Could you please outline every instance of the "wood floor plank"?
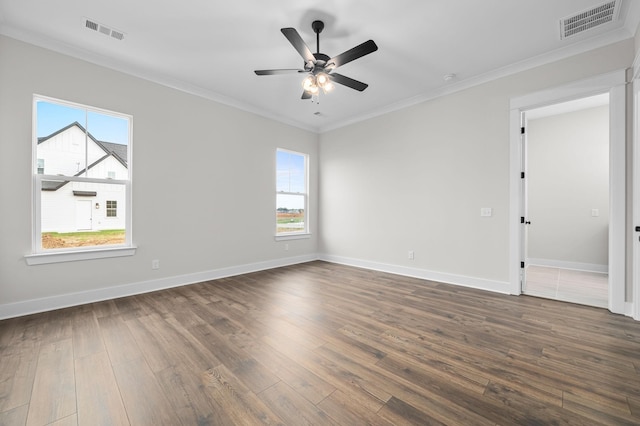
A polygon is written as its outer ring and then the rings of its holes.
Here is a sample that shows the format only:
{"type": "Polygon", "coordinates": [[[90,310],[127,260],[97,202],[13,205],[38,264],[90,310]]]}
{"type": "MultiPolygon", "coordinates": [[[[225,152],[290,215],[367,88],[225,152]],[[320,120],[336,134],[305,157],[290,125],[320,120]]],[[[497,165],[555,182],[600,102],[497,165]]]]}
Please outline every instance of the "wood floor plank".
{"type": "Polygon", "coordinates": [[[203,378],[203,383],[206,391],[210,393],[211,397],[218,401],[232,420],[233,424],[242,425],[265,424],[284,424],[282,420],[253,393],[240,382],[231,371],[223,365],[221,365],[206,372],[203,378]]]}
{"type": "Polygon", "coordinates": [[[26,404],[6,411],[0,411],[0,425],[4,426],[21,425],[25,425],[26,423],[29,406],[30,405],[26,404]]]}
{"type": "Polygon", "coordinates": [[[181,364],[156,373],[161,386],[181,424],[188,425],[208,426],[233,424],[233,420],[219,402],[208,393],[203,391],[203,387],[206,382],[207,372],[194,371],[181,364]]]}
{"type": "Polygon", "coordinates": [[[281,380],[287,384],[307,400],[315,404],[320,402],[333,392],[336,388],[310,371],[274,349],[268,345],[255,342],[250,347],[243,345],[246,351],[255,359],[271,371],[281,380]]]}
{"type": "Polygon", "coordinates": [[[157,325],[164,323],[158,315],[152,315],[146,317],[134,318],[126,322],[126,325],[141,352],[144,356],[151,370],[155,372],[164,370],[174,365],[177,360],[173,359],[168,352],[175,348],[167,341],[164,333],[158,332],[156,328],[148,327],[148,324],[157,325]]]}
{"type": "Polygon", "coordinates": [[[81,311],[72,319],[72,335],[74,351],[74,356],[78,358],[104,351],[105,349],[99,326],[96,318],[94,312],[90,311],[81,311]]]}
{"type": "Polygon", "coordinates": [[[392,397],[380,410],[378,414],[392,424],[397,425],[422,425],[426,424],[433,425],[441,425],[445,426],[446,424],[435,419],[423,412],[395,397],[392,397]]]}
{"type": "Polygon", "coordinates": [[[78,415],[74,414],[69,416],[49,424],[49,425],[46,426],[77,426],[81,423],[78,422],[77,416],[78,415]]]}
{"type": "Polygon", "coordinates": [[[275,340],[269,336],[265,336],[263,340],[267,344],[315,374],[319,377],[349,396],[355,402],[366,407],[375,413],[383,405],[385,401],[369,393],[366,389],[362,387],[362,381],[355,377],[347,370],[340,368],[330,361],[304,348],[292,347],[281,341],[275,340]]]}
{"type": "Polygon", "coordinates": [[[71,339],[66,339],[58,342],[45,344],[40,348],[27,419],[27,426],[48,424],[76,413],[76,392],[73,359],[73,348],[71,339]]]}
{"type": "Polygon", "coordinates": [[[137,344],[124,320],[118,314],[114,316],[109,316],[99,317],[98,320],[100,331],[103,337],[105,346],[109,354],[112,364],[116,365],[122,363],[128,362],[139,359],[143,356],[137,344]]]}
{"type": "Polygon", "coordinates": [[[20,352],[10,346],[6,347],[6,353],[2,354],[0,365],[0,412],[5,412],[29,403],[32,392],[34,379],[36,372],[38,354],[40,345],[33,340],[27,345],[22,345],[20,352]]]}
{"type": "Polygon", "coordinates": [[[106,426],[113,425],[128,425],[129,422],[107,353],[103,351],[75,359],[75,372],[77,392],[77,417],[79,425],[102,425],[106,426]]]}
{"type": "Polygon", "coordinates": [[[116,380],[129,421],[132,426],[141,425],[175,425],[180,424],[178,419],[156,377],[142,356],[128,361],[123,361],[112,366],[116,380]]]}
{"type": "Polygon", "coordinates": [[[353,402],[349,397],[349,395],[345,394],[338,389],[317,405],[337,423],[341,425],[367,425],[392,426],[393,424],[379,415],[380,411],[373,412],[358,404],[353,402]]]}
{"type": "Polygon", "coordinates": [[[279,382],[259,393],[258,396],[272,411],[282,419],[285,424],[292,425],[336,425],[336,423],[321,409],[307,400],[284,382],[279,382]]]}

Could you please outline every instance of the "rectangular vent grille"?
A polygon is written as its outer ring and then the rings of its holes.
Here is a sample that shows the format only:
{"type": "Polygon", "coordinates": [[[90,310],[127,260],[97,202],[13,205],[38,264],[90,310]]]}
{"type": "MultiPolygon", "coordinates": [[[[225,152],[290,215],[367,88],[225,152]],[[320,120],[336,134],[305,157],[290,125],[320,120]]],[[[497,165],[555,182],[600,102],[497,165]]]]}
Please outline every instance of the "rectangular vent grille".
{"type": "Polygon", "coordinates": [[[89,20],[86,20],[85,24],[86,28],[93,29],[91,30],[97,31],[98,29],[98,24],[89,20]]]}
{"type": "Polygon", "coordinates": [[[121,31],[108,27],[93,20],[84,17],[84,26],[89,29],[100,33],[118,40],[124,40],[125,33],[121,31]]]}
{"type": "Polygon", "coordinates": [[[615,21],[619,12],[619,0],[613,0],[566,18],[560,20],[561,39],[566,39],[593,28],[615,21]]]}

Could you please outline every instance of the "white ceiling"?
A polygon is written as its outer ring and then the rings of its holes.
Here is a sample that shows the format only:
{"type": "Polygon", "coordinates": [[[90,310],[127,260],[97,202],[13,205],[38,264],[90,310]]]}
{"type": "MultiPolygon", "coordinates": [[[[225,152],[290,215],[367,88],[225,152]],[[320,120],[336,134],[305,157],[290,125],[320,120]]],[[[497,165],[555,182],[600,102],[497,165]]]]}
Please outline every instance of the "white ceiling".
{"type": "Polygon", "coordinates": [[[321,132],[409,105],[504,75],[631,37],[640,22],[640,1],[621,0],[619,20],[564,40],[560,39],[559,20],[600,4],[606,0],[402,0],[386,1],[348,0],[281,0],[277,1],[253,0],[218,1],[214,0],[46,0],[0,0],[0,33],[5,35],[142,77],[312,131],[321,132]],[[311,50],[316,51],[315,37],[310,23],[317,18],[326,22],[320,41],[321,52],[334,56],[372,38],[379,47],[378,51],[341,67],[338,72],[370,85],[363,93],[340,85],[329,95],[321,95],[319,104],[300,99],[302,75],[255,76],[255,69],[302,68],[303,60],[279,30],[283,27],[295,27],[311,50]],[[123,41],[119,41],[84,27],[84,17],[126,33],[123,41]],[[444,81],[445,74],[456,74],[455,79],[444,81]]]}

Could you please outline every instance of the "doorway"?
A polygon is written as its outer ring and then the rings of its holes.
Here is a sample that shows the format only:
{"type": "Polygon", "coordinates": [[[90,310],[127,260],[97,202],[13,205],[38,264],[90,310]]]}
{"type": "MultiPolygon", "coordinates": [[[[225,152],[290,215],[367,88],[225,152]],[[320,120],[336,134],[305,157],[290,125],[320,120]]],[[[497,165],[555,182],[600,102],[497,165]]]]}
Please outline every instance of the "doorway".
{"type": "Polygon", "coordinates": [[[523,194],[525,225],[522,229],[525,255],[525,267],[522,289],[523,294],[604,308],[608,307],[609,178],[609,93],[597,95],[529,110],[523,112],[524,133],[523,154],[524,175],[523,194]]]}
{"type": "Polygon", "coordinates": [[[526,276],[527,245],[524,240],[526,235],[522,228],[530,225],[525,225],[524,181],[522,177],[524,144],[526,140],[521,131],[523,113],[542,107],[601,94],[609,94],[609,209],[608,246],[608,289],[607,308],[614,313],[624,314],[627,310],[625,299],[625,270],[626,262],[625,251],[626,175],[625,139],[626,135],[626,71],[620,70],[561,86],[513,98],[510,103],[510,208],[509,224],[510,229],[509,280],[511,294],[522,294],[526,276]]]}
{"type": "Polygon", "coordinates": [[[78,231],[91,230],[92,228],[92,200],[78,200],[76,204],[76,226],[78,231]]]}

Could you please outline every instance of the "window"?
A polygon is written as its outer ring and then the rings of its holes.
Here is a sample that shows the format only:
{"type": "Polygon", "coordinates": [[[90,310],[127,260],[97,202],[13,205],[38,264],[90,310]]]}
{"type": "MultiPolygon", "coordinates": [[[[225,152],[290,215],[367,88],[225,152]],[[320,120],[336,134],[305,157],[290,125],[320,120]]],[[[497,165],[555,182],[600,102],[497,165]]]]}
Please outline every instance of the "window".
{"type": "Polygon", "coordinates": [[[278,148],[276,158],[276,236],[308,234],[308,155],[278,148]]]}
{"type": "Polygon", "coordinates": [[[110,200],[106,201],[106,216],[109,217],[117,217],[117,200],[110,200]]]}
{"type": "Polygon", "coordinates": [[[34,99],[33,176],[34,188],[33,213],[34,217],[32,255],[27,257],[27,263],[33,264],[99,257],[109,257],[133,254],[131,234],[131,116],[36,95],[34,99]],[[78,256],[81,251],[91,254],[78,256]],[[101,207],[101,200],[109,200],[101,207]],[[71,253],[75,256],[65,256],[71,253]]]}

